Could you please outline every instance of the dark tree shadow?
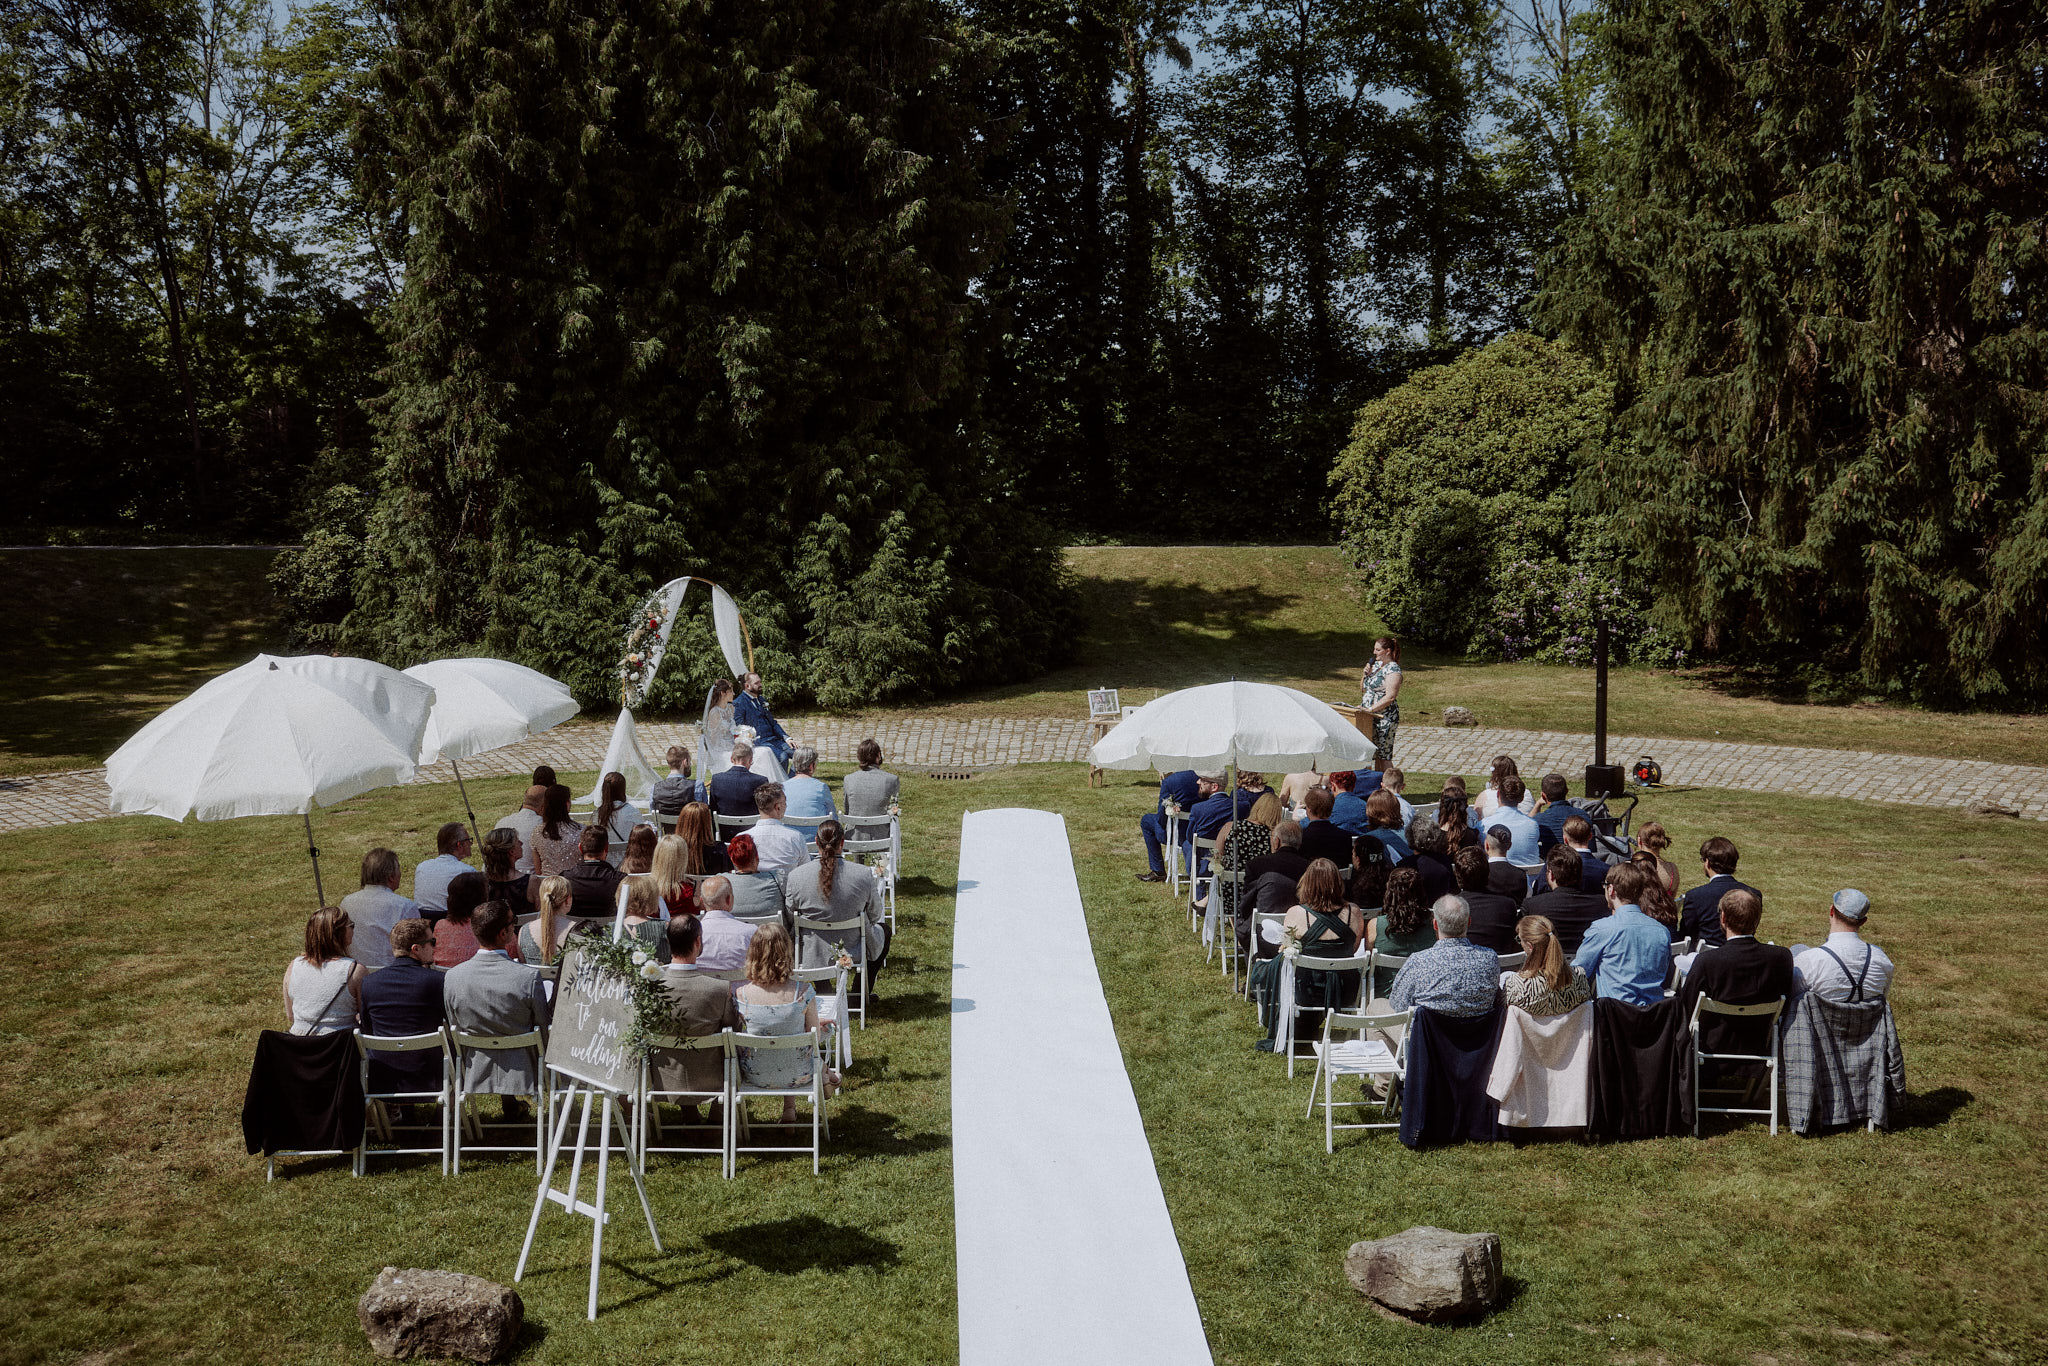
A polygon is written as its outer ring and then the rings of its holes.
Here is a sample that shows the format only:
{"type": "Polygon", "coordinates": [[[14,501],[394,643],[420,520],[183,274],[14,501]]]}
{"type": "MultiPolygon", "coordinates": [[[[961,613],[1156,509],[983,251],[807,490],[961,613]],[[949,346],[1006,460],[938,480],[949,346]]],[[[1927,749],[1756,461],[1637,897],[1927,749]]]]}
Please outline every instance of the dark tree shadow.
{"type": "Polygon", "coordinates": [[[1893,1130],[1934,1128],[1946,1123],[1959,1111],[1977,1099],[1971,1091],[1956,1087],[1942,1087],[1925,1093],[1907,1093],[1894,1118],[1893,1130]]]}
{"type": "Polygon", "coordinates": [[[704,1246],[774,1274],[793,1275],[812,1270],[839,1272],[865,1267],[880,1270],[892,1269],[901,1261],[898,1245],[851,1226],[828,1223],[814,1216],[807,1215],[775,1221],[741,1226],[704,1236],[704,1246]]]}

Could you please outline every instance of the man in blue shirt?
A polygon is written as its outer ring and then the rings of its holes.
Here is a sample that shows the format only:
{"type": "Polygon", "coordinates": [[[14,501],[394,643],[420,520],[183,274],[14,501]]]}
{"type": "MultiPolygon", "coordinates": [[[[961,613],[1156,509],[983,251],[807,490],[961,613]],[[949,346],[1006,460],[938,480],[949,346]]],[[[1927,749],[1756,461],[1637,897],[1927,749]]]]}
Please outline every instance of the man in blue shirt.
{"type": "Polygon", "coordinates": [[[769,749],[786,771],[792,748],[789,738],[781,725],[772,714],[762,694],[762,679],[756,671],[742,675],[742,692],[735,698],[733,718],[735,725],[751,727],[755,733],[754,743],[769,749]]]}
{"type": "Polygon", "coordinates": [[[1161,781],[1157,810],[1141,818],[1140,825],[1148,856],[1149,871],[1136,875],[1139,881],[1156,883],[1166,881],[1163,847],[1166,837],[1166,809],[1169,803],[1177,805],[1183,814],[1183,846],[1187,841],[1185,818],[1187,813],[1215,788],[1206,788],[1193,770],[1181,770],[1166,774],[1161,781]]]}
{"type": "Polygon", "coordinates": [[[1539,832],[1539,852],[1544,855],[1563,839],[1563,824],[1579,811],[1569,802],[1569,787],[1564,775],[1553,773],[1547,775],[1541,780],[1540,791],[1546,805],[1539,810],[1534,819],[1539,832]]]}
{"type": "Polygon", "coordinates": [[[791,776],[784,783],[787,805],[786,816],[810,819],[838,815],[829,786],[814,776],[818,756],[815,749],[808,746],[798,746],[792,750],[790,765],[791,776]]]}
{"type": "Polygon", "coordinates": [[[1434,903],[1432,912],[1438,943],[1409,957],[1392,982],[1388,998],[1397,1012],[1425,1007],[1441,1015],[1464,1018],[1484,1015],[1493,1010],[1499,1000],[1499,957],[1492,951],[1473,944],[1465,937],[1469,924],[1469,905],[1461,896],[1445,895],[1434,903]]]}
{"type": "Polygon", "coordinates": [[[1527,792],[1519,776],[1509,775],[1499,784],[1500,805],[1483,820],[1488,831],[1496,827],[1506,828],[1511,836],[1506,857],[1511,865],[1524,868],[1531,868],[1541,864],[1544,858],[1538,823],[1519,809],[1520,803],[1527,792]]]}
{"type": "Polygon", "coordinates": [[[1584,970],[1598,997],[1617,999],[1636,1006],[1651,1006],[1664,1000],[1663,987],[1670,974],[1670,932],[1643,912],[1637,903],[1647,886],[1648,874],[1631,864],[1623,864],[1608,872],[1604,893],[1612,914],[1594,922],[1586,931],[1573,962],[1584,970]]]}
{"type": "Polygon", "coordinates": [[[1366,835],[1372,829],[1365,799],[1351,789],[1356,776],[1350,771],[1338,771],[1329,775],[1327,783],[1333,799],[1333,809],[1328,818],[1331,823],[1354,838],[1366,835]]]}

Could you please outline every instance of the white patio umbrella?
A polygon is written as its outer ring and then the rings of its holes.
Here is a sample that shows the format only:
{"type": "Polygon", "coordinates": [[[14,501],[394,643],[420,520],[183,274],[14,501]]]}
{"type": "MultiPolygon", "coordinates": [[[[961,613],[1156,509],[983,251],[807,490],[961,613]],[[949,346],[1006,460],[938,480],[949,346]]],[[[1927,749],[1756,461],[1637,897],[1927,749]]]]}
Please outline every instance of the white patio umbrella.
{"type": "Polygon", "coordinates": [[[369,660],[320,656],[261,656],[210,681],[153,719],[106,761],[112,811],[206,821],[256,815],[303,814],[320,903],[325,904],[309,810],[411,778],[435,692],[429,685],[369,660]]]}
{"type": "Polygon", "coordinates": [[[459,759],[508,745],[546,730],[576,715],[581,708],[565,685],[529,667],[494,658],[451,658],[415,665],[403,673],[432,687],[435,698],[417,760],[422,767],[445,757],[453,767],[468,817],[473,840],[477,840],[476,821],[459,768],[459,759]]]}
{"type": "Polygon", "coordinates": [[[1370,740],[1331,706],[1299,690],[1273,685],[1234,681],[1181,690],[1155,699],[1127,717],[1091,748],[1091,762],[1098,768],[1124,770],[1155,768],[1163,773],[1184,769],[1244,768],[1278,772],[1298,771],[1316,762],[1326,768],[1369,765],[1376,751],[1370,740]]]}

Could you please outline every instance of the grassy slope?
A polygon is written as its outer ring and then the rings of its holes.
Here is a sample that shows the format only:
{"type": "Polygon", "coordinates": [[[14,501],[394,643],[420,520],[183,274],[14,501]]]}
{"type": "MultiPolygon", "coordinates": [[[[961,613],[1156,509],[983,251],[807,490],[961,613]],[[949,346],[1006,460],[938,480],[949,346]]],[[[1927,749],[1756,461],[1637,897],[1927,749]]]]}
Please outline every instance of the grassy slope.
{"type": "Polygon", "coordinates": [[[0,552],[0,570],[10,589],[10,629],[0,635],[0,776],[95,766],[145,721],[213,676],[281,643],[275,605],[264,579],[276,552],[265,549],[50,549],[0,552]]]}
{"type": "MultiPolygon", "coordinates": [[[[2039,1360],[2048,1337],[2048,1243],[2040,1221],[2048,1152],[2039,1062],[2048,1040],[2039,921],[2048,904],[2037,831],[1940,812],[1707,792],[1660,793],[1655,808],[1683,848],[1713,830],[1741,839],[1744,875],[1768,892],[1767,936],[1786,942],[1818,933],[1812,909],[1848,869],[1879,898],[1873,933],[1903,966],[1894,990],[1914,1097],[1903,1132],[1796,1141],[1744,1125],[1709,1137],[1599,1148],[1497,1146],[1412,1155],[1386,1136],[1350,1137],[1325,1158],[1305,1087],[1250,1049],[1256,1033],[1159,889],[1134,883],[1143,786],[1087,790],[1077,768],[1044,766],[951,783],[905,778],[910,866],[901,949],[859,1053],[821,1180],[796,1160],[752,1161],[727,1185],[704,1163],[657,1159],[648,1183],[670,1252],[656,1256],[626,1215],[615,1221],[600,1324],[581,1318],[588,1226],[551,1213],[524,1293],[534,1325],[521,1361],[937,1362],[954,1355],[945,974],[959,813],[968,806],[1037,805],[1067,814],[1099,966],[1217,1359],[1229,1363],[1708,1361],[2039,1360]],[[1339,1261],[1348,1243],[1418,1223],[1501,1232],[1516,1298],[1475,1330],[1423,1330],[1381,1321],[1343,1283],[1339,1261]]],[[[98,1360],[367,1361],[352,1302],[382,1264],[431,1265],[509,1278],[533,1186],[518,1160],[484,1160],[456,1180],[386,1162],[359,1183],[340,1164],[313,1162],[272,1187],[240,1149],[236,1118],[254,1030],[274,1022],[276,983],[311,899],[291,819],[181,827],[134,819],[0,838],[0,880],[13,894],[0,950],[0,1126],[0,1362],[98,1360]]],[[[455,798],[451,788],[409,788],[361,798],[319,819],[335,880],[371,842],[394,842],[410,866],[455,798]]],[[[485,782],[479,808],[510,806],[512,784],[485,782]]]]}

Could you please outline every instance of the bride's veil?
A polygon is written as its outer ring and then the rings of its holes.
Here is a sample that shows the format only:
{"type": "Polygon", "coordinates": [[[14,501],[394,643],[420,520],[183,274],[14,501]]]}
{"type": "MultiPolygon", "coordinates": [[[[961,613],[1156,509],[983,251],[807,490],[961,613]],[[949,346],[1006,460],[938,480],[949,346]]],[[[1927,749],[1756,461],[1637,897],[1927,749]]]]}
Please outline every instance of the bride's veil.
{"type": "Polygon", "coordinates": [[[714,683],[707,692],[702,716],[701,733],[708,736],[710,719],[711,714],[715,707],[716,699],[720,689],[720,683],[714,683]]]}

